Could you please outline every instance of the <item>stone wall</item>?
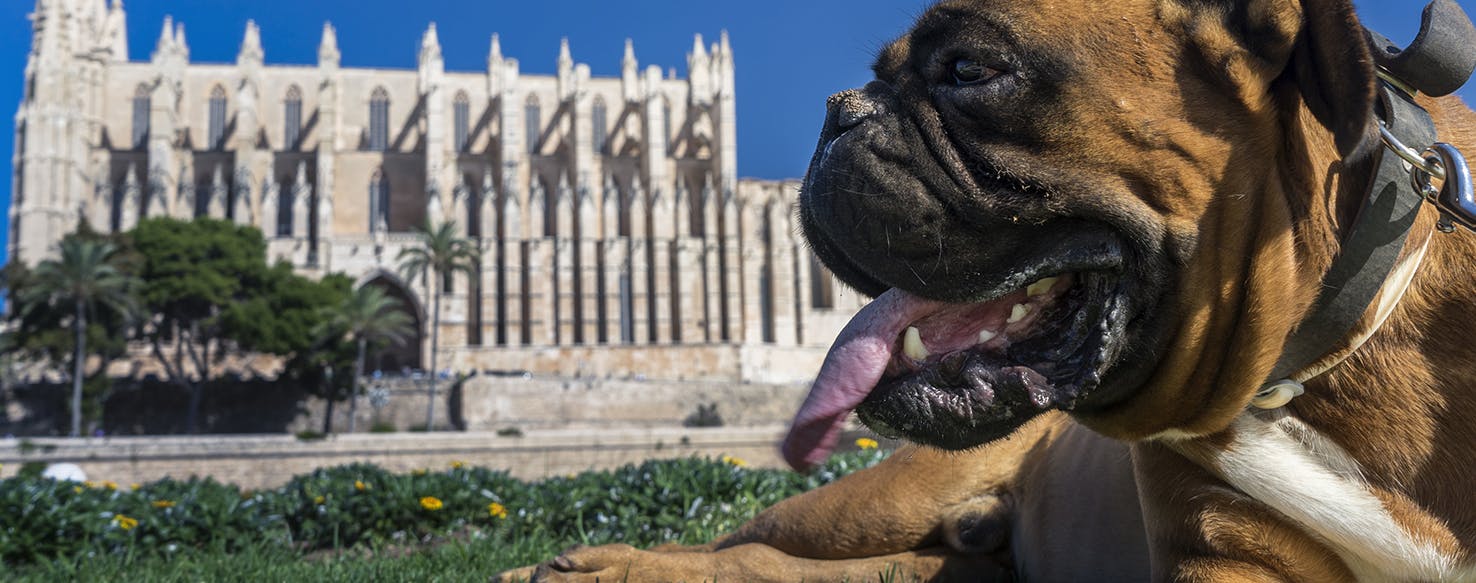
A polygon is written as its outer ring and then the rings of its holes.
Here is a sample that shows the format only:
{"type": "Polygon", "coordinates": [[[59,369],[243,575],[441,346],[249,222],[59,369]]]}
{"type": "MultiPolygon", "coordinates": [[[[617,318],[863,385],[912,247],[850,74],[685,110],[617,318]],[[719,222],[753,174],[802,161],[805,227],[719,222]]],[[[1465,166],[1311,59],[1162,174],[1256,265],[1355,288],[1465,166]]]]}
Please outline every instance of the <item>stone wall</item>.
{"type": "MultiPolygon", "coordinates": [[[[319,468],[359,462],[373,463],[399,473],[421,468],[444,469],[453,461],[508,471],[515,477],[530,480],[614,467],[654,459],[731,455],[746,460],[752,467],[782,467],[776,448],[786,429],[782,426],[742,428],[688,429],[549,430],[528,432],[522,437],[505,437],[487,433],[450,433],[338,436],[322,441],[304,441],[285,436],[155,437],[90,439],[0,440],[0,477],[13,477],[24,462],[75,463],[93,480],[111,480],[121,484],[144,483],[168,477],[206,476],[252,489],[276,487],[294,476],[319,468]]],[[[841,443],[849,446],[859,433],[847,436],[841,443]]]]}

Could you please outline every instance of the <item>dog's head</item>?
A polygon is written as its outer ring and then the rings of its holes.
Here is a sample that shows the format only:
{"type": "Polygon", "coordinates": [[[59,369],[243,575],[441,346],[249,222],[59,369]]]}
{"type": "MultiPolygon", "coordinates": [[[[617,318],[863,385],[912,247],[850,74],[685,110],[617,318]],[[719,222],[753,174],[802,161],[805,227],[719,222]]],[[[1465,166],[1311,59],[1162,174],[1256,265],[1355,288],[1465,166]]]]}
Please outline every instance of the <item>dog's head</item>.
{"type": "Polygon", "coordinates": [[[878,299],[849,325],[833,349],[786,447],[792,462],[805,466],[852,408],[877,429],[942,447],[965,448],[1003,436],[1043,409],[1064,408],[1099,431],[1128,440],[1169,432],[1201,434],[1222,428],[1250,399],[1310,302],[1340,210],[1341,165],[1369,148],[1375,72],[1349,0],[1045,0],[947,0],[927,11],[908,34],[882,50],[874,66],[876,81],[833,97],[798,212],[812,248],[842,281],[878,299]]]}

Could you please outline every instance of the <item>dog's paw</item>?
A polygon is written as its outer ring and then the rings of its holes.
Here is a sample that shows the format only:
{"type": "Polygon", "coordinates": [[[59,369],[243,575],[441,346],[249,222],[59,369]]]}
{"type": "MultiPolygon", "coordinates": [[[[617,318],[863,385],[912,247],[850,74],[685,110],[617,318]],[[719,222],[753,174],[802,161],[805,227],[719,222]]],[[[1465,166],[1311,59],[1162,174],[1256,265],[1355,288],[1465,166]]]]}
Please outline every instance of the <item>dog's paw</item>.
{"type": "Polygon", "coordinates": [[[686,556],[640,550],[626,544],[613,544],[594,547],[576,547],[543,564],[505,572],[493,577],[493,583],[583,583],[633,581],[690,581],[699,582],[712,577],[715,573],[702,573],[702,569],[714,566],[701,564],[710,556],[698,553],[685,553],[686,556]]]}

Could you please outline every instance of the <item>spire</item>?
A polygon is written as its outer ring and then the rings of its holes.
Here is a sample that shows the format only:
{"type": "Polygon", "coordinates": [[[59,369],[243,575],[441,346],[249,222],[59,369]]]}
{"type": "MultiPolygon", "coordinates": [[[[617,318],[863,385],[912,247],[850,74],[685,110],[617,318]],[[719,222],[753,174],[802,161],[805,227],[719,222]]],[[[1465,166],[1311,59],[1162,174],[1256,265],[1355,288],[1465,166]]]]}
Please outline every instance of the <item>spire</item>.
{"type": "Polygon", "coordinates": [[[126,17],[122,0],[114,0],[105,18],[104,32],[114,62],[127,62],[129,58],[127,35],[126,17]]]}
{"type": "Polygon", "coordinates": [[[261,41],[260,30],[257,24],[252,20],[247,21],[243,40],[240,47],[237,60],[238,64],[254,63],[259,64],[264,60],[264,52],[261,41]]]}
{"type": "Polygon", "coordinates": [[[560,98],[566,100],[572,98],[577,89],[574,76],[574,65],[567,37],[561,39],[559,56],[557,66],[557,90],[560,98]]]}
{"type": "Polygon", "coordinates": [[[489,68],[491,63],[500,62],[504,60],[500,43],[500,39],[498,33],[493,33],[491,37],[489,53],[489,68]]]}
{"type": "Polygon", "coordinates": [[[628,37],[625,42],[624,56],[622,62],[622,71],[621,76],[623,97],[627,103],[637,103],[641,101],[642,97],[639,78],[639,66],[636,58],[632,40],[628,37]]]}
{"type": "Polygon", "coordinates": [[[172,16],[166,15],[163,22],[163,28],[156,44],[155,57],[163,56],[172,51],[175,44],[173,31],[174,27],[173,23],[172,16]]]}
{"type": "Polygon", "coordinates": [[[186,38],[184,22],[180,22],[175,24],[175,34],[174,43],[177,50],[187,53],[188,49],[188,44],[186,38]]]}
{"type": "Polygon", "coordinates": [[[730,58],[732,54],[728,30],[724,29],[720,33],[720,41],[719,45],[721,53],[730,58]]]}
{"type": "Polygon", "coordinates": [[[692,53],[689,57],[689,59],[708,59],[708,54],[704,42],[703,36],[699,33],[697,33],[694,38],[692,53]]]}
{"type": "Polygon", "coordinates": [[[336,31],[329,21],[324,23],[319,50],[319,60],[320,66],[325,65],[330,65],[335,66],[340,62],[341,56],[338,46],[336,31]]]}
{"type": "Polygon", "coordinates": [[[428,27],[422,38],[420,57],[420,63],[423,67],[429,61],[441,59],[441,48],[437,31],[436,23],[431,22],[428,27]]]}

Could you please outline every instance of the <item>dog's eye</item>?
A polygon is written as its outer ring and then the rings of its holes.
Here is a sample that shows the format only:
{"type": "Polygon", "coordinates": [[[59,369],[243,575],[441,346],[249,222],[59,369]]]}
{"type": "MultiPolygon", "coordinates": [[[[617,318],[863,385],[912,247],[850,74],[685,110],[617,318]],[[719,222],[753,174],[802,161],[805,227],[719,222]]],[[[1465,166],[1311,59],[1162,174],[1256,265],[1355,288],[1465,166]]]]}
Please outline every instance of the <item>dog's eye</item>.
{"type": "Polygon", "coordinates": [[[955,83],[960,86],[972,86],[988,81],[1001,73],[1001,71],[987,66],[977,61],[966,59],[959,59],[953,62],[953,75],[955,83]]]}

